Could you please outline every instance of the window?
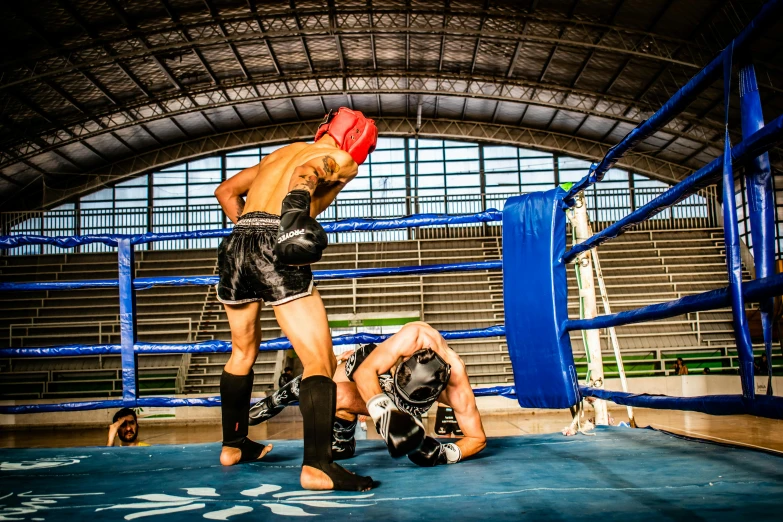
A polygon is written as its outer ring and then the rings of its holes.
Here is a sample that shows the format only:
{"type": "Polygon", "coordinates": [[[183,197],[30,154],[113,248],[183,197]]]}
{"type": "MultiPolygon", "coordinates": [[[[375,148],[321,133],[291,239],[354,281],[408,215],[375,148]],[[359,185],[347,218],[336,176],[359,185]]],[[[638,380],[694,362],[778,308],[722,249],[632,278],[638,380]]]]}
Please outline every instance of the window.
{"type": "MultiPolygon", "coordinates": [[[[490,208],[502,209],[506,199],[511,195],[552,189],[558,183],[578,181],[588,173],[591,161],[507,145],[488,145],[450,140],[380,137],[375,152],[359,168],[358,175],[338,195],[335,201],[320,217],[324,220],[355,218],[386,218],[418,213],[474,213],[490,208]]],[[[222,228],[229,224],[214,197],[214,190],[223,180],[257,164],[285,144],[275,144],[224,153],[175,165],[101,189],[80,199],[78,212],[73,203],[13,225],[12,232],[58,235],[79,233],[94,234],[192,231],[222,228]]],[[[603,223],[613,222],[650,201],[668,188],[667,184],[619,169],[610,169],[597,189],[587,189],[591,219],[603,223]]],[[[704,196],[695,195],[680,203],[677,207],[654,216],[654,220],[705,217],[711,212],[704,196]]],[[[407,231],[394,231],[349,233],[329,236],[331,242],[394,240],[407,238],[407,231]]],[[[155,243],[151,248],[160,249],[217,247],[218,238],[155,243]]],[[[783,181],[776,180],[779,214],[783,219],[783,181]]],[[[744,212],[740,210],[741,226],[744,236],[750,236],[744,212]]],[[[82,247],[81,251],[113,250],[100,244],[82,247]]],[[[746,205],[739,187],[736,201],[741,209],[746,205]]],[[[48,247],[37,251],[51,251],[48,247]]]]}

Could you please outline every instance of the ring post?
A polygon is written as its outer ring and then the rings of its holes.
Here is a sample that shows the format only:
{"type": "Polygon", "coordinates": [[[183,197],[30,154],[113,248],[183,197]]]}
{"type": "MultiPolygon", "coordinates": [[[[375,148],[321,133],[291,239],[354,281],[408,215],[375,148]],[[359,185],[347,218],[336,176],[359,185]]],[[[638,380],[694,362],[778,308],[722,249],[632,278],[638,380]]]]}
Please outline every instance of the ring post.
{"type": "MultiPolygon", "coordinates": [[[[748,163],[745,171],[755,269],[757,279],[766,278],[775,274],[775,239],[774,204],[771,171],[768,152],[758,156],[748,163]]],[[[765,126],[754,66],[749,64],[742,67],[739,72],[739,87],[741,111],[742,133],[744,139],[765,126]]],[[[775,298],[769,297],[760,301],[760,307],[765,349],[768,362],[768,376],[767,395],[772,395],[772,316],[775,298]]]]}
{"type": "Polygon", "coordinates": [[[743,397],[751,400],[755,398],[755,389],[752,345],[745,310],[745,302],[742,292],[742,267],[737,212],[734,189],[734,179],[730,137],[728,129],[728,118],[733,49],[733,43],[723,51],[724,67],[724,101],[725,113],[724,152],[722,160],[723,204],[723,215],[726,257],[733,322],[739,362],[743,397]]]}
{"type": "MultiPolygon", "coordinates": [[[[596,294],[595,290],[592,250],[581,252],[574,260],[577,278],[581,314],[580,318],[587,319],[595,318],[598,314],[596,294]]],[[[583,337],[585,352],[588,359],[588,368],[587,385],[593,388],[604,389],[604,372],[602,358],[600,334],[600,329],[591,329],[584,332],[583,337]]],[[[592,235],[589,226],[584,192],[579,192],[574,198],[575,204],[567,213],[575,233],[574,244],[582,243],[592,235]]],[[[608,425],[608,415],[606,402],[598,398],[593,405],[595,412],[595,425],[608,425]]]]}
{"type": "Polygon", "coordinates": [[[134,247],[130,238],[123,238],[118,241],[118,272],[120,303],[121,351],[123,398],[123,404],[127,407],[135,407],[138,396],[137,384],[138,380],[136,357],[134,352],[136,340],[136,301],[133,287],[134,269],[134,247]]]}

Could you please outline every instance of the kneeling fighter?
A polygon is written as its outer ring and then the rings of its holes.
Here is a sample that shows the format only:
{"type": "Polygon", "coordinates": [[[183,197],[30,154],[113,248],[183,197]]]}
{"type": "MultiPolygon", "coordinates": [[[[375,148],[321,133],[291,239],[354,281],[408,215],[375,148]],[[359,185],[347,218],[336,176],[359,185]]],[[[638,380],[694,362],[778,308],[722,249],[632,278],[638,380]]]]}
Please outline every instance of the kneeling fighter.
{"type": "MultiPolygon", "coordinates": [[[[401,330],[379,345],[370,344],[359,348],[349,356],[346,363],[338,367],[334,378],[337,383],[337,409],[332,436],[332,452],[335,460],[350,458],[355,454],[355,439],[356,415],[371,415],[392,456],[396,457],[407,453],[410,460],[421,466],[432,466],[445,463],[452,464],[480,452],[486,445],[486,438],[476,403],[463,362],[455,352],[449,348],[441,335],[426,323],[416,322],[405,325],[401,330]],[[425,436],[419,448],[412,450],[399,444],[399,434],[391,427],[398,419],[407,417],[419,427],[418,418],[432,407],[436,401],[449,405],[454,411],[457,421],[465,436],[454,443],[442,444],[432,437],[425,436]]],[[[249,425],[255,425],[268,420],[299,399],[300,376],[251,407],[249,425]]],[[[413,428],[408,439],[420,436],[418,429],[413,428]]]]}
{"type": "Polygon", "coordinates": [[[300,482],[304,489],[366,490],[372,488],[372,479],[350,473],[333,462],[330,443],[336,400],[336,386],[332,379],[336,366],[325,308],[319,294],[313,287],[313,276],[309,265],[319,260],[327,244],[327,236],[315,217],[326,209],[345,185],[357,175],[359,166],[375,148],[378,133],[374,121],[357,112],[343,107],[335,114],[330,113],[319,127],[313,143],[294,143],[276,150],[255,166],[242,171],[220,185],[214,192],[226,214],[236,225],[230,235],[222,241],[218,250],[219,282],[216,295],[224,305],[231,330],[232,352],[220,380],[223,435],[222,465],[231,465],[261,457],[271,449],[248,439],[248,414],[253,383],[253,368],[261,338],[260,312],[262,303],[272,306],[278,323],[304,365],[304,377],[301,382],[301,406],[304,422],[304,454],[300,482]]]}

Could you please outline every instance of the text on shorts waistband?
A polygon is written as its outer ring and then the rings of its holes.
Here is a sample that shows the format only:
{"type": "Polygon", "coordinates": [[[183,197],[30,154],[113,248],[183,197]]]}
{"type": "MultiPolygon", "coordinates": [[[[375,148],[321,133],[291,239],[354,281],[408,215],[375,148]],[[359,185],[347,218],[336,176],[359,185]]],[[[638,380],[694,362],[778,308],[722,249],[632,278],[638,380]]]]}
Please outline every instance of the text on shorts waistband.
{"type": "Polygon", "coordinates": [[[251,212],[241,216],[235,226],[235,228],[240,227],[254,227],[269,226],[278,227],[280,223],[280,216],[263,212],[251,212]]]}

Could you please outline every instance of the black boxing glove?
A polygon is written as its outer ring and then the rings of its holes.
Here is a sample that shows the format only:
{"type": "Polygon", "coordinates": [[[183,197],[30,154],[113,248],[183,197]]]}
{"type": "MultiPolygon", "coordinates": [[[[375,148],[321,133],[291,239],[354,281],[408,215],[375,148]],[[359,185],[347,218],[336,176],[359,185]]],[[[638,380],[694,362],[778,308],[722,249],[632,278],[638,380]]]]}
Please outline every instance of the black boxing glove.
{"type": "Polygon", "coordinates": [[[419,449],[409,454],[408,458],[415,464],[422,467],[432,467],[438,464],[453,464],[458,462],[462,459],[462,454],[460,449],[457,445],[452,443],[442,444],[437,440],[431,437],[427,436],[419,449]]]}
{"type": "Polygon", "coordinates": [[[308,265],[321,260],[323,250],[328,246],[327,236],[323,228],[314,218],[310,217],[310,208],[311,198],[310,193],[305,190],[293,190],[287,194],[282,203],[280,224],[277,242],[274,248],[274,254],[281,263],[289,265],[308,265]]]}
{"type": "Polygon", "coordinates": [[[420,448],[424,440],[425,432],[423,425],[419,420],[412,416],[399,410],[390,398],[382,393],[370,399],[367,403],[367,409],[374,421],[377,431],[386,444],[390,454],[394,458],[398,458],[408,454],[420,448]]]}

